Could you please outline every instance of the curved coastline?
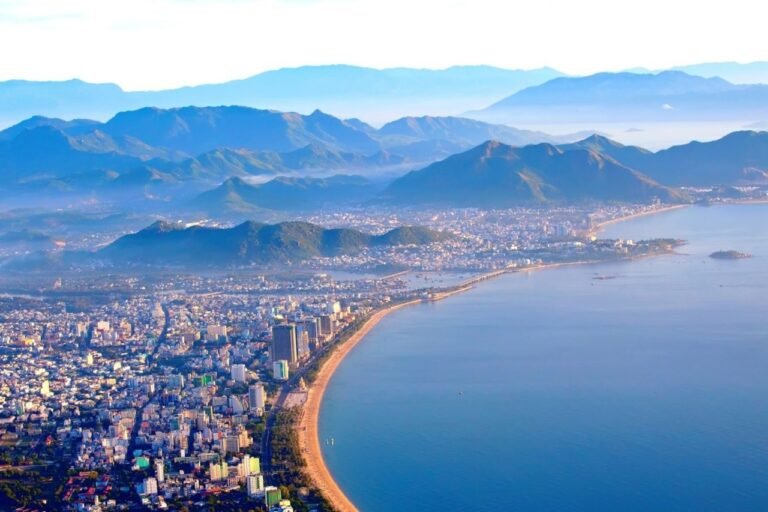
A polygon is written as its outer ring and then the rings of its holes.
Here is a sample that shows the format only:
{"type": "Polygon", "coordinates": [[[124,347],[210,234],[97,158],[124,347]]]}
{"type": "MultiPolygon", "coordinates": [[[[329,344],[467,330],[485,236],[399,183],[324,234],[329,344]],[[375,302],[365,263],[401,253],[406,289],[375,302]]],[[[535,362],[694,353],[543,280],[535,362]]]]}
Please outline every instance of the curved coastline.
{"type": "MultiPolygon", "coordinates": [[[[577,261],[571,262],[542,264],[524,268],[511,268],[498,270],[475,277],[450,290],[437,293],[425,299],[415,299],[387,307],[372,314],[360,328],[345,342],[335,348],[330,356],[321,367],[315,380],[309,388],[298,427],[298,441],[303,453],[306,473],[315,486],[324,494],[338,512],[358,512],[359,510],[343,491],[333,477],[324,460],[319,435],[319,415],[326,389],[336,370],[348,353],[352,351],[380,321],[390,313],[408,306],[427,302],[435,302],[472,289],[475,284],[509,273],[536,271],[578,265],[601,263],[600,261],[577,261]]],[[[686,207],[689,205],[674,205],[636,214],[630,215],[602,223],[596,226],[597,232],[609,225],[639,217],[686,207]]]]}
{"type": "Polygon", "coordinates": [[[594,233],[600,232],[606,227],[611,225],[638,218],[676,210],[689,207],[691,204],[677,204],[673,205],[665,206],[659,208],[648,210],[633,214],[601,222],[595,225],[593,229],[594,233]]]}
{"type": "Polygon", "coordinates": [[[358,512],[359,510],[343,491],[334,478],[327,466],[323,457],[319,433],[319,415],[326,389],[337,368],[343,361],[347,354],[353,350],[379,322],[389,314],[402,308],[426,302],[436,302],[472,289],[475,284],[509,273],[518,272],[528,272],[591,262],[575,262],[539,265],[523,269],[506,269],[498,270],[481,275],[466,281],[454,289],[437,293],[425,299],[415,299],[387,307],[372,314],[360,328],[344,343],[336,347],[320,369],[316,378],[307,391],[307,397],[298,426],[298,442],[303,454],[306,474],[318,490],[322,492],[338,512],[358,512]]]}
{"type": "Polygon", "coordinates": [[[346,342],[334,349],[327,361],[322,365],[315,380],[309,389],[298,431],[299,444],[303,451],[307,474],[314,484],[320,490],[339,512],[354,512],[358,510],[337,484],[326,465],[322,453],[319,435],[319,414],[326,388],[329,382],[339,365],[350,351],[389,313],[410,305],[421,303],[420,298],[411,301],[391,306],[374,313],[346,342]]]}

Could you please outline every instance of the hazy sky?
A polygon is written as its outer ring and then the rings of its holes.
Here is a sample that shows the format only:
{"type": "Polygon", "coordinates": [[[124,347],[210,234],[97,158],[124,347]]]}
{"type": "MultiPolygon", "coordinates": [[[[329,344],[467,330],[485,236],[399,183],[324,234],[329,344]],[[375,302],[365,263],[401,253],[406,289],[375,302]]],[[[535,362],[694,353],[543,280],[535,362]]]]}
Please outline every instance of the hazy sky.
{"type": "Polygon", "coordinates": [[[264,70],[308,64],[347,63],[381,68],[399,66],[441,68],[456,64],[487,64],[511,68],[530,68],[548,65],[569,73],[580,74],[641,66],[655,69],[690,63],[727,60],[743,61],[768,60],[768,46],[765,41],[765,2],[752,0],[384,0],[0,0],[0,79],[64,79],[76,77],[95,82],[115,82],[127,89],[153,89],[222,81],[249,76],[264,70]]]}

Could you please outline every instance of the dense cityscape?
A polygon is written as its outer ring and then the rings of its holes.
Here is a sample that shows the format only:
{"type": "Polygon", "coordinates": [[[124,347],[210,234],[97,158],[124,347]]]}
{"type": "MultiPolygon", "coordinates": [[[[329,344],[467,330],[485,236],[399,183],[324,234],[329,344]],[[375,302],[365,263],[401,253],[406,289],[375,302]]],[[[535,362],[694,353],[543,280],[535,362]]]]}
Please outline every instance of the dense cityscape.
{"type": "Polygon", "coordinates": [[[67,274],[7,275],[4,288],[13,292],[0,298],[1,401],[4,486],[7,495],[23,504],[85,510],[213,506],[278,511],[330,509],[330,504],[301,474],[302,459],[293,431],[309,386],[324,358],[375,310],[414,299],[429,300],[432,294],[456,288],[489,272],[527,269],[549,264],[607,260],[650,255],[673,250],[677,241],[641,242],[597,239],[595,228],[605,221],[659,210],[660,205],[482,211],[470,210],[398,213],[344,212],[311,219],[329,225],[353,226],[373,232],[404,223],[419,223],[454,234],[449,240],[425,247],[403,247],[338,258],[316,258],[299,269],[276,269],[266,274],[244,269],[199,275],[162,272],[98,274],[80,271],[67,274]],[[21,485],[15,478],[31,473],[40,475],[33,485],[21,485]]]}
{"type": "Polygon", "coordinates": [[[430,512],[751,512],[768,510],[768,325],[768,61],[764,49],[765,8],[749,0],[724,3],[460,0],[68,0],[0,0],[0,186],[0,512],[397,512],[411,510],[430,512]]]}

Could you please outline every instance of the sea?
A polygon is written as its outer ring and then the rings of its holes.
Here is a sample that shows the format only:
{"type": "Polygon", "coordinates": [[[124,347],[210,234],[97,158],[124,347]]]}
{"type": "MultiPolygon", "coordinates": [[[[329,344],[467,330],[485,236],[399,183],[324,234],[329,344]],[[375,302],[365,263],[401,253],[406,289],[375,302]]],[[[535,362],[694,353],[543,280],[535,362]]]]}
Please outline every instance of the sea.
{"type": "Polygon", "coordinates": [[[768,205],[729,205],[687,208],[630,220],[610,226],[600,236],[635,240],[669,236],[689,241],[676,254],[624,262],[577,266],[505,275],[444,301],[405,308],[386,316],[345,359],[329,383],[318,424],[326,463],[343,491],[363,512],[424,511],[692,511],[768,511],[768,205]],[[711,252],[731,249],[752,254],[751,259],[719,260],[708,258],[711,252]]]}

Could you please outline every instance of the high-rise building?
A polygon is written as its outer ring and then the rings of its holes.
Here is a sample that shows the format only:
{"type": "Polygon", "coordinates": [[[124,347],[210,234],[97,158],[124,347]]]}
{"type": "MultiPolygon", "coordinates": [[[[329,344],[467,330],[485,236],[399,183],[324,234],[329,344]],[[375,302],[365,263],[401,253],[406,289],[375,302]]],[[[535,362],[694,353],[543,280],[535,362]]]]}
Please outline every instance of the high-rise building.
{"type": "Polygon", "coordinates": [[[266,396],[263,384],[258,383],[249,387],[249,402],[251,410],[255,411],[260,410],[263,412],[265,408],[266,396]]]}
{"type": "Polygon", "coordinates": [[[238,453],[241,447],[240,443],[240,439],[238,435],[231,435],[223,438],[222,443],[222,448],[225,453],[238,453]]]}
{"type": "Polygon", "coordinates": [[[288,361],[284,360],[278,360],[273,363],[273,375],[274,379],[284,381],[289,379],[289,366],[288,361]]]}
{"type": "Polygon", "coordinates": [[[309,318],[305,318],[304,321],[309,339],[309,343],[318,343],[318,322],[317,318],[311,317],[309,318]]]}
{"type": "Polygon", "coordinates": [[[232,410],[232,414],[238,415],[243,414],[245,411],[242,401],[235,395],[231,395],[229,398],[229,406],[232,410]]]}
{"type": "Polygon", "coordinates": [[[291,365],[295,364],[298,359],[298,350],[296,334],[296,326],[293,324],[280,324],[274,326],[272,330],[271,361],[286,360],[291,365]]]}
{"type": "Polygon", "coordinates": [[[246,368],[244,364],[233,364],[231,367],[231,378],[236,382],[242,383],[246,382],[246,368]]]}
{"type": "Polygon", "coordinates": [[[261,473],[260,468],[260,461],[259,457],[254,457],[247,454],[243,456],[242,463],[243,468],[245,472],[245,476],[261,473]]]}
{"type": "Polygon", "coordinates": [[[238,436],[237,434],[239,446],[241,449],[249,446],[252,444],[252,440],[249,435],[247,429],[243,429],[238,431],[238,436]]]}
{"type": "Polygon", "coordinates": [[[226,480],[228,477],[229,471],[227,463],[223,461],[215,463],[213,461],[210,465],[210,477],[211,481],[219,481],[226,480]]]}
{"type": "Polygon", "coordinates": [[[144,480],[143,485],[144,494],[149,495],[154,495],[158,494],[158,482],[156,478],[152,477],[149,477],[144,480]]]}
{"type": "Polygon", "coordinates": [[[255,475],[250,475],[246,478],[247,492],[250,497],[257,496],[263,494],[265,490],[264,483],[263,475],[259,474],[253,474],[255,475]]]}
{"type": "Polygon", "coordinates": [[[155,460],[155,477],[158,483],[164,483],[164,460],[160,458],[155,460]]]}
{"type": "Polygon", "coordinates": [[[331,336],[334,334],[333,321],[331,315],[321,315],[319,318],[320,335],[325,336],[331,336]]]}
{"type": "Polygon", "coordinates": [[[303,360],[307,359],[310,355],[309,348],[309,338],[306,326],[303,321],[296,324],[296,332],[297,354],[299,360],[303,360]]]}

